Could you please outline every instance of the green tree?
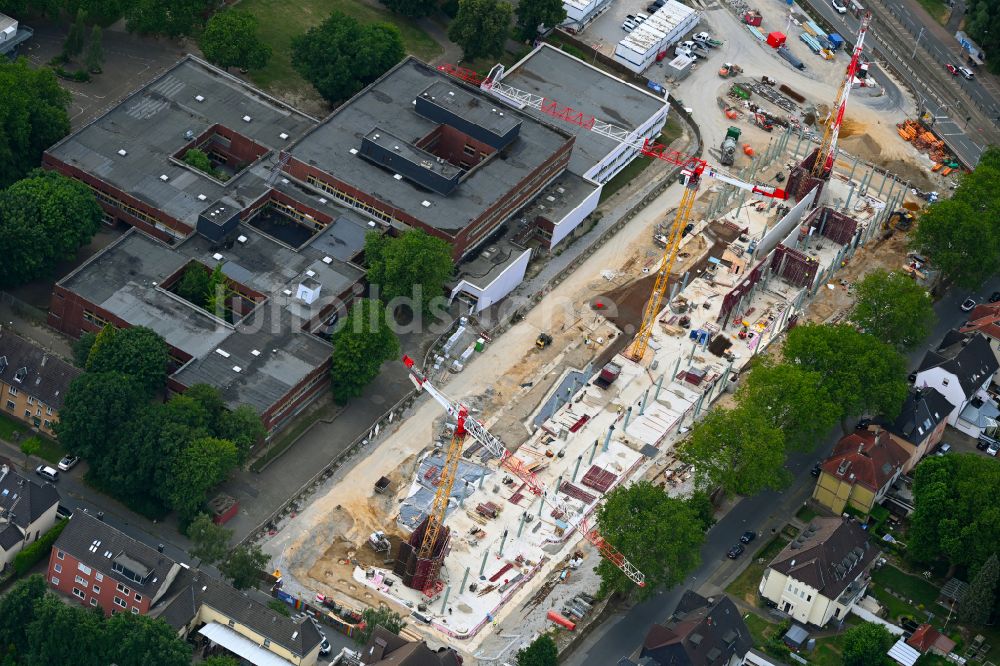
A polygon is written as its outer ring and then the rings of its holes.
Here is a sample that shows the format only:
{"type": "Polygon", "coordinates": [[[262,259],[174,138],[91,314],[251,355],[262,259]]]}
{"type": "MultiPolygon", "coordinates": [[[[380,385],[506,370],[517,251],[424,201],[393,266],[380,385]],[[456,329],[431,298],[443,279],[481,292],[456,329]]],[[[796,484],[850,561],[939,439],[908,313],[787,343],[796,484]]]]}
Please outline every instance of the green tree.
{"type": "Polygon", "coordinates": [[[42,442],[38,436],[32,436],[23,440],[20,444],[20,449],[24,456],[24,469],[27,470],[30,457],[37,454],[40,451],[42,442]]]}
{"type": "Polygon", "coordinates": [[[516,666],[557,666],[558,660],[558,649],[552,638],[547,634],[542,634],[529,645],[517,652],[516,659],[516,666]]]}
{"type": "Polygon", "coordinates": [[[216,14],[209,19],[204,30],[199,39],[199,45],[207,60],[222,68],[238,67],[243,70],[264,68],[271,55],[271,48],[260,40],[257,34],[258,22],[256,16],[246,11],[231,9],[216,14]]]}
{"type": "Polygon", "coordinates": [[[96,24],[100,27],[107,27],[122,17],[125,6],[129,0],[65,0],[65,9],[71,16],[82,12],[86,18],[87,22],[96,24]]]}
{"type": "Polygon", "coordinates": [[[87,370],[92,373],[111,372],[120,372],[134,378],[139,386],[149,394],[162,390],[165,386],[169,357],[168,348],[163,338],[149,328],[138,326],[118,330],[111,335],[107,344],[100,344],[100,335],[92,350],[88,362],[87,370]]]}
{"type": "Polygon", "coordinates": [[[291,613],[289,605],[279,599],[273,599],[267,603],[267,606],[279,614],[286,617],[290,617],[291,613]]]}
{"type": "Polygon", "coordinates": [[[161,35],[174,38],[191,35],[204,25],[205,16],[217,5],[217,0],[131,0],[125,11],[126,26],[129,31],[144,34],[161,35]]]}
{"type": "Polygon", "coordinates": [[[29,645],[28,652],[22,655],[22,662],[30,665],[59,664],[71,664],[85,666],[104,666],[109,663],[104,657],[107,647],[103,635],[102,618],[99,613],[85,610],[75,605],[69,605],[60,600],[53,594],[47,594],[39,601],[34,609],[32,619],[25,629],[29,645]],[[74,640],[67,640],[71,635],[74,640]]]}
{"type": "MultiPolygon", "coordinates": [[[[176,292],[179,296],[201,308],[205,308],[206,300],[211,288],[211,275],[207,268],[196,261],[188,264],[176,286],[176,292]]],[[[188,151],[185,156],[189,155],[193,151],[188,151]]]]}
{"type": "MultiPolygon", "coordinates": [[[[36,574],[20,580],[10,590],[0,597],[0,645],[2,649],[16,655],[25,654],[29,648],[25,629],[32,620],[41,600],[47,595],[47,586],[44,577],[36,574]]],[[[10,662],[3,661],[5,665],[10,662]]]]}
{"type": "Polygon", "coordinates": [[[914,348],[930,334],[936,318],[929,294],[910,277],[902,272],[887,272],[883,270],[875,270],[865,275],[855,286],[857,300],[851,314],[851,319],[871,335],[902,351],[914,348]]]}
{"type": "Polygon", "coordinates": [[[684,461],[694,465],[697,488],[710,492],[719,486],[728,494],[752,495],[765,490],[779,490],[785,487],[791,478],[784,466],[786,459],[786,444],[781,429],[772,424],[765,415],[751,407],[742,405],[730,410],[718,408],[708,412],[704,419],[694,425],[688,439],[681,444],[679,454],[684,461]]]}
{"type": "Polygon", "coordinates": [[[214,177],[216,175],[215,170],[207,153],[198,148],[191,148],[186,151],[182,158],[183,162],[196,169],[214,177]]]}
{"type": "Polygon", "coordinates": [[[91,472],[103,478],[113,463],[112,454],[119,434],[127,432],[126,427],[142,405],[146,402],[146,395],[130,376],[119,373],[85,372],[71,383],[55,426],[60,442],[67,450],[88,460],[91,465],[91,472]]]}
{"type": "Polygon", "coordinates": [[[997,582],[1000,575],[1000,561],[995,551],[979,569],[975,576],[971,581],[967,590],[960,601],[958,617],[962,623],[978,626],[984,626],[988,624],[992,613],[997,604],[998,596],[997,582]]]}
{"type": "Polygon", "coordinates": [[[210,313],[222,319],[227,319],[227,313],[230,301],[235,292],[231,287],[227,279],[222,271],[222,265],[220,262],[213,270],[210,276],[209,283],[209,288],[205,302],[205,309],[210,313]]]}
{"type": "Polygon", "coordinates": [[[207,514],[201,512],[188,526],[187,533],[192,542],[192,547],[189,551],[192,557],[196,557],[204,563],[210,565],[223,560],[229,552],[229,544],[233,531],[215,524],[207,514]]]}
{"type": "Polygon", "coordinates": [[[913,489],[915,510],[911,517],[911,525],[908,535],[908,556],[918,562],[927,563],[944,560],[954,567],[977,571],[996,550],[996,544],[1000,542],[1000,509],[994,499],[1000,484],[1000,467],[994,460],[975,454],[956,453],[945,456],[929,456],[916,467],[913,489]]]}
{"type": "Polygon", "coordinates": [[[89,188],[79,182],[52,171],[35,170],[0,193],[0,256],[4,257],[0,265],[0,285],[13,286],[50,274],[58,263],[74,259],[80,247],[88,243],[101,226],[102,212],[89,188]]]}
{"type": "Polygon", "coordinates": [[[354,638],[359,644],[363,645],[367,644],[376,626],[380,626],[394,634],[398,634],[405,627],[405,623],[400,615],[387,607],[381,605],[376,608],[366,608],[362,613],[362,620],[365,626],[364,629],[354,634],[354,638]]]}
{"type": "Polygon", "coordinates": [[[605,503],[598,508],[596,516],[597,525],[602,536],[617,549],[636,567],[645,574],[645,587],[639,588],[609,560],[601,559],[596,572],[601,576],[601,593],[638,591],[640,598],[648,598],[661,586],[670,587],[678,583],[700,563],[700,548],[704,540],[703,524],[697,508],[682,499],[670,497],[660,488],[646,481],[640,481],[632,485],[615,487],[606,497],[605,503]]]}
{"type": "Polygon", "coordinates": [[[422,309],[426,313],[430,312],[432,299],[443,296],[446,281],[451,277],[454,267],[450,246],[441,239],[427,234],[419,229],[405,231],[400,237],[392,238],[378,232],[369,232],[366,237],[365,248],[365,260],[368,266],[367,275],[370,283],[378,285],[380,298],[386,303],[390,303],[395,299],[412,299],[414,310],[422,309]]]}
{"type": "Polygon", "coordinates": [[[101,27],[97,25],[92,28],[90,40],[88,44],[85,59],[85,63],[88,71],[94,74],[101,74],[104,61],[104,54],[102,42],[103,39],[101,27]]]}
{"type": "Polygon", "coordinates": [[[785,359],[805,369],[822,375],[833,402],[839,409],[839,417],[844,425],[844,419],[864,413],[881,414],[890,419],[897,417],[907,394],[905,359],[886,343],[845,324],[835,325],[801,324],[790,331],[783,349],[785,359]]]}
{"type": "Polygon", "coordinates": [[[344,404],[351,398],[360,395],[366,385],[377,376],[383,363],[399,355],[399,341],[388,325],[384,308],[376,301],[362,299],[355,303],[340,329],[334,334],[331,373],[334,399],[340,404],[344,404]]]}
{"type": "Polygon", "coordinates": [[[168,496],[172,506],[178,513],[182,523],[186,523],[195,517],[205,503],[207,492],[223,481],[236,464],[237,456],[235,445],[231,441],[208,437],[204,437],[195,440],[176,455],[173,461],[172,477],[168,483],[168,496]]]}
{"type": "Polygon", "coordinates": [[[412,18],[417,18],[427,16],[437,11],[438,0],[379,0],[381,4],[393,12],[405,16],[412,18]]]}
{"type": "Polygon", "coordinates": [[[919,251],[928,255],[935,265],[950,279],[965,288],[975,288],[987,278],[996,274],[1000,261],[1000,234],[998,228],[1000,217],[1000,198],[994,185],[1000,178],[1000,149],[992,147],[984,152],[979,164],[972,173],[963,176],[951,197],[932,204],[920,218],[913,233],[912,244],[919,251]]]}
{"type": "Polygon", "coordinates": [[[241,464],[245,463],[254,446],[266,437],[266,430],[257,412],[249,405],[241,405],[230,411],[224,411],[220,417],[216,431],[217,436],[232,441],[236,447],[237,453],[237,462],[241,464]]]}
{"type": "MultiPolygon", "coordinates": [[[[3,102],[0,106],[0,191],[26,175],[40,163],[43,151],[69,133],[70,125],[67,110],[71,97],[70,93],[60,86],[54,73],[48,68],[31,68],[24,57],[12,62],[0,58],[0,88],[3,92],[3,102]]],[[[4,264],[13,257],[2,245],[3,238],[13,232],[4,228],[0,233],[0,256],[5,257],[4,264]]],[[[0,267],[0,277],[5,273],[0,267]]]]}
{"type": "Polygon", "coordinates": [[[295,70],[314,86],[322,97],[330,102],[346,99],[377,79],[406,56],[401,34],[395,26],[383,23],[361,24],[354,18],[335,10],[324,22],[292,40],[292,64],[295,70]]]}
{"type": "Polygon", "coordinates": [[[516,21],[519,38],[524,41],[534,40],[538,35],[539,25],[548,28],[553,28],[561,23],[567,16],[562,0],[520,0],[516,10],[517,19],[516,21]]]}
{"type": "MultiPolygon", "coordinates": [[[[224,655],[214,655],[205,659],[200,662],[201,666],[239,666],[239,662],[234,658],[224,655]]],[[[274,602],[269,602],[269,606],[274,602]]]]}
{"type": "Polygon", "coordinates": [[[220,572],[228,579],[235,588],[240,590],[255,587],[260,578],[260,572],[264,571],[268,564],[270,557],[262,551],[259,545],[241,545],[234,549],[219,568],[220,572]]]}
{"type": "Polygon", "coordinates": [[[114,663],[118,666],[148,666],[153,663],[159,666],[190,666],[192,657],[192,646],[180,639],[172,628],[164,621],[146,616],[126,613],[117,613],[104,621],[103,639],[108,648],[108,653],[102,664],[114,663]]]}
{"type": "Polygon", "coordinates": [[[74,360],[74,364],[80,368],[85,368],[89,357],[90,352],[96,340],[97,334],[90,332],[83,332],[79,338],[73,342],[72,347],[74,360]]]}
{"type": "Polygon", "coordinates": [[[852,627],[845,632],[842,639],[843,651],[843,666],[879,666],[895,663],[886,655],[896,640],[884,625],[868,622],[863,622],[852,627]]]}
{"type": "Polygon", "coordinates": [[[737,393],[738,404],[761,414],[774,427],[782,431],[788,451],[812,451],[819,440],[837,423],[840,417],[840,410],[832,401],[821,374],[790,363],[779,363],[767,356],[758,356],[737,393]]]}
{"type": "Polygon", "coordinates": [[[63,44],[62,55],[63,59],[70,60],[82,53],[84,47],[85,33],[84,14],[82,10],[78,10],[74,21],[70,26],[66,39],[63,44]]]}
{"type": "MultiPolygon", "coordinates": [[[[200,425],[211,428],[214,434],[225,411],[225,404],[218,390],[214,387],[207,384],[194,384],[181,396],[174,396],[170,402],[172,403],[182,397],[193,403],[200,413],[202,419],[200,425]]],[[[224,436],[219,436],[225,439],[232,439],[224,436]]]]}
{"type": "Polygon", "coordinates": [[[470,60],[483,57],[498,57],[503,53],[505,42],[510,31],[513,10],[510,4],[501,0],[459,0],[459,11],[448,28],[448,38],[463,49],[463,59],[470,60]]]}

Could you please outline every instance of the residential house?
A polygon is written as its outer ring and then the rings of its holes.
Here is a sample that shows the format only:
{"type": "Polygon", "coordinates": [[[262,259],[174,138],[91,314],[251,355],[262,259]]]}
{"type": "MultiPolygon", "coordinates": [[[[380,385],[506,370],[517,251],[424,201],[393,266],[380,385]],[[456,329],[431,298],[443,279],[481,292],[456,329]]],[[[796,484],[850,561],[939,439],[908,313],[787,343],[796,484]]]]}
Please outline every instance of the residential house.
{"type": "Polygon", "coordinates": [[[630,663],[645,666],[734,666],[741,663],[754,642],[740,612],[729,598],[723,595],[713,599],[707,599],[688,589],[682,597],[671,617],[662,624],[655,624],[650,628],[642,645],[631,657],[630,663]]]}
{"type": "Polygon", "coordinates": [[[76,511],[54,544],[50,557],[47,578],[52,587],[68,596],[74,596],[81,605],[102,609],[106,616],[119,612],[147,615],[154,604],[162,598],[182,568],[180,564],[162,553],[136,540],[86,512],[76,511]]]}
{"type": "Polygon", "coordinates": [[[902,473],[905,465],[910,459],[908,452],[893,440],[889,432],[884,430],[859,430],[843,438],[836,444],[830,457],[824,461],[813,494],[813,500],[837,514],[842,513],[847,505],[864,514],[869,513],[874,506],[883,499],[891,486],[902,473]]]}
{"type": "Polygon", "coordinates": [[[788,666],[787,663],[776,659],[752,647],[743,658],[742,666],[788,666]]]}
{"type": "Polygon", "coordinates": [[[181,638],[202,637],[205,653],[228,652],[249,663],[267,666],[315,666],[319,659],[324,637],[311,621],[303,617],[294,618],[284,616],[267,606],[269,598],[256,590],[239,591],[228,584],[197,570],[183,569],[169,594],[153,614],[176,630],[181,638]]]}
{"type": "Polygon", "coordinates": [[[392,633],[381,626],[376,626],[369,640],[359,653],[351,651],[343,651],[341,659],[338,663],[344,666],[462,666],[462,658],[451,648],[441,648],[434,650],[421,641],[412,641],[392,633]]]}
{"type": "Polygon", "coordinates": [[[906,639],[906,643],[918,651],[922,654],[931,653],[942,656],[946,656],[954,650],[956,643],[947,636],[941,633],[928,623],[924,623],[918,627],[908,639],[906,639]]]}
{"type": "Polygon", "coordinates": [[[52,426],[56,422],[70,383],[81,373],[79,369],[12,332],[0,329],[0,401],[3,412],[50,436],[54,435],[52,426]]]}
{"type": "MultiPolygon", "coordinates": [[[[981,334],[988,339],[990,348],[1000,364],[1000,302],[979,304],[970,312],[967,322],[962,326],[958,328],[958,333],[965,335],[981,334]]],[[[994,374],[993,381],[1000,384],[1000,369],[994,374]]]]}
{"type": "Polygon", "coordinates": [[[926,454],[932,451],[940,441],[947,425],[947,417],[955,407],[937,389],[930,387],[914,389],[910,391],[898,417],[891,423],[886,422],[880,423],[880,427],[884,427],[893,441],[907,452],[909,457],[903,466],[903,474],[909,473],[926,454]]]}
{"type": "Polygon", "coordinates": [[[7,464],[2,464],[0,468],[0,570],[6,568],[24,547],[35,541],[53,527],[57,518],[57,511],[60,497],[54,486],[48,483],[41,484],[20,475],[7,464]]]}
{"type": "Polygon", "coordinates": [[[915,387],[934,387],[954,406],[948,417],[948,423],[970,436],[978,437],[981,432],[1000,416],[1000,410],[987,390],[1000,366],[987,337],[979,333],[964,335],[954,330],[947,334],[939,347],[935,350],[927,352],[916,373],[915,387]]]}
{"type": "Polygon", "coordinates": [[[858,522],[850,518],[833,517],[829,518],[816,518],[770,562],[759,585],[759,593],[796,621],[822,627],[832,619],[843,618],[864,594],[870,577],[867,571],[880,553],[878,548],[868,542],[867,533],[858,522]]]}

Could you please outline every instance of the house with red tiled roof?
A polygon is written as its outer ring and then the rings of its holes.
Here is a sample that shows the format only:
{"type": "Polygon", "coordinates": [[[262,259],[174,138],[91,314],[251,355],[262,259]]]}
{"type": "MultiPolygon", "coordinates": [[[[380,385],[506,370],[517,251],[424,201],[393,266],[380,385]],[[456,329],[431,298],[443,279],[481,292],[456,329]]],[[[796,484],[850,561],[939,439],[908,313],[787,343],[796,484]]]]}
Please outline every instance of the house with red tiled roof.
{"type": "Polygon", "coordinates": [[[839,515],[849,505],[858,511],[867,514],[876,504],[882,500],[891,486],[902,473],[910,457],[910,453],[893,440],[888,431],[880,429],[857,431],[841,439],[836,445],[831,456],[822,463],[820,475],[813,493],[813,500],[839,515]]]}
{"type": "Polygon", "coordinates": [[[919,626],[906,641],[906,643],[923,654],[930,653],[946,656],[955,648],[956,643],[952,640],[935,629],[928,622],[919,626]]]}
{"type": "MultiPolygon", "coordinates": [[[[989,345],[1000,366],[1000,302],[979,304],[969,313],[969,317],[966,323],[958,329],[958,333],[965,334],[982,333],[989,341],[989,345]]],[[[1000,383],[1000,367],[994,375],[994,382],[1000,383]]]]}

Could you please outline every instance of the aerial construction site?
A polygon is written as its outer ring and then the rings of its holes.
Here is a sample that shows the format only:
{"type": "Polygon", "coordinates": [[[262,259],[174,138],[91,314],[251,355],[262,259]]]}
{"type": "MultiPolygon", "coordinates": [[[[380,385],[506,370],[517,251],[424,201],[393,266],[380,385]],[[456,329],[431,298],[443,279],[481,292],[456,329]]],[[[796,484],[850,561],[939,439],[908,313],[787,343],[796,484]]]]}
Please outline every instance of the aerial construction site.
{"type": "MultiPolygon", "coordinates": [[[[452,336],[421,359],[404,359],[419,396],[404,417],[375,434],[370,445],[322,485],[306,508],[278,526],[265,542],[286,593],[309,603],[320,597],[338,611],[385,604],[409,618],[407,630],[432,644],[453,646],[475,663],[495,663],[553,623],[570,628],[593,612],[597,562],[604,557],[639,586],[645,576],[598,533],[593,516],[608,491],[639,479],[653,480],[671,496],[691,493],[694,470],[675,456],[675,445],[712,404],[732,391],[745,366],[799,320],[832,321],[842,316],[862,252],[865,264],[908,268],[920,279],[931,280],[892,229],[908,210],[916,210],[915,179],[934,182],[928,169],[903,178],[864,164],[839,146],[841,137],[860,154],[868,144],[892,141],[893,127],[868,133],[858,129],[879,115],[870,109],[844,116],[862,64],[861,54],[871,18],[865,16],[844,69],[832,85],[799,82],[812,98],[810,108],[825,107],[812,133],[788,123],[763,127],[791,98],[768,85],[751,111],[729,95],[733,81],[755,91],[775,70],[750,71],[749,64],[698,74],[717,87],[719,97],[699,100],[692,119],[714,108],[714,119],[701,128],[710,148],[699,155],[646,140],[636,147],[662,171],[676,167],[676,181],[653,191],[635,216],[576,269],[574,277],[547,290],[525,317],[494,340],[474,318],[464,319],[452,336]],[[766,137],[766,149],[740,150],[738,144],[766,137]],[[727,133],[725,126],[745,118],[751,126],[727,133]],[[447,370],[460,357],[464,368],[458,375],[447,370]]],[[[630,130],[566,106],[572,102],[536,96],[505,82],[503,67],[483,77],[452,66],[448,72],[504,101],[531,106],[561,121],[628,142],[630,130]]]]}

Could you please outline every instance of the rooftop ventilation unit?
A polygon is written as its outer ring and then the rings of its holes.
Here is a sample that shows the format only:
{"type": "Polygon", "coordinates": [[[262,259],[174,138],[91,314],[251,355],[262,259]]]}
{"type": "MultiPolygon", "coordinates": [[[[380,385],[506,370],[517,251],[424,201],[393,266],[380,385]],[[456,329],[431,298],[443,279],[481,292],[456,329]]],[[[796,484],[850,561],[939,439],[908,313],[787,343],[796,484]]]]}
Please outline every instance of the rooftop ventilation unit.
{"type": "Polygon", "coordinates": [[[282,184],[286,184],[285,185],[289,184],[289,180],[286,178],[282,178],[281,180],[282,184]]]}
{"type": "Polygon", "coordinates": [[[351,147],[350,152],[352,155],[356,155],[358,154],[358,150],[354,148],[352,148],[351,147]]]}
{"type": "Polygon", "coordinates": [[[315,271],[311,270],[307,270],[305,274],[309,277],[315,277],[316,274],[315,271]]]}
{"type": "Polygon", "coordinates": [[[204,194],[200,194],[196,196],[198,200],[203,201],[207,200],[207,198],[204,194]]]}
{"type": "Polygon", "coordinates": [[[251,352],[251,353],[254,357],[258,357],[261,353],[259,350],[255,349],[254,348],[251,352]]]}
{"type": "Polygon", "coordinates": [[[287,133],[283,132],[282,131],[279,135],[279,138],[283,140],[287,140],[289,136],[287,133]]]}
{"type": "Polygon", "coordinates": [[[319,201],[322,204],[327,204],[328,202],[327,198],[321,197],[320,196],[319,201]]]}
{"type": "Polygon", "coordinates": [[[225,350],[221,348],[217,348],[215,351],[216,353],[225,358],[229,358],[230,357],[230,353],[226,352],[225,350]]]}
{"type": "Polygon", "coordinates": [[[166,174],[161,174],[159,177],[160,180],[164,182],[166,182],[169,180],[169,176],[166,174]]]}
{"type": "Polygon", "coordinates": [[[282,293],[287,296],[291,296],[292,294],[291,290],[287,289],[283,289],[282,293]]]}
{"type": "Polygon", "coordinates": [[[222,261],[224,256],[219,253],[215,253],[214,255],[213,253],[213,258],[217,261],[222,261]]]}
{"type": "Polygon", "coordinates": [[[252,116],[247,115],[243,116],[242,120],[247,123],[251,122],[252,118],[250,117],[252,116]]]}
{"type": "Polygon", "coordinates": [[[370,220],[368,223],[368,227],[373,228],[377,227],[376,222],[370,220]]]}
{"type": "Polygon", "coordinates": [[[204,96],[199,94],[200,95],[196,95],[194,99],[199,103],[204,101],[205,99],[205,97],[204,96]]]}
{"type": "Polygon", "coordinates": [[[245,235],[241,235],[237,237],[237,241],[242,244],[246,243],[248,239],[245,235]]]}
{"type": "Polygon", "coordinates": [[[127,155],[127,151],[123,148],[121,149],[120,149],[116,152],[121,156],[125,156],[127,155]]]}
{"type": "Polygon", "coordinates": [[[328,256],[324,256],[322,260],[324,264],[328,265],[332,263],[332,258],[328,256]]]}
{"type": "Polygon", "coordinates": [[[399,174],[396,174],[392,177],[398,181],[401,181],[403,178],[403,176],[399,174]]]}
{"type": "Polygon", "coordinates": [[[235,366],[235,364],[232,368],[234,372],[239,373],[243,370],[242,369],[240,366],[235,366]]]}
{"type": "Polygon", "coordinates": [[[422,206],[426,208],[428,208],[431,206],[431,202],[428,200],[423,200],[421,203],[422,206]]]}

